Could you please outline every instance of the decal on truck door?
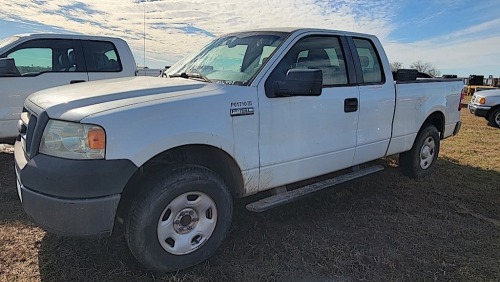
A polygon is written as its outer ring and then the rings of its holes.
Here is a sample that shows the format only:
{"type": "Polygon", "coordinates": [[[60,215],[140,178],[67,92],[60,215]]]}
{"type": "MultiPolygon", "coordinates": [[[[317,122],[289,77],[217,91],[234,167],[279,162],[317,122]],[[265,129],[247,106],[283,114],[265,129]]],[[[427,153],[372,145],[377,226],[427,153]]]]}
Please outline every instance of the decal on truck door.
{"type": "Polygon", "coordinates": [[[233,116],[252,115],[254,114],[254,108],[250,106],[252,106],[252,101],[245,101],[241,102],[231,102],[230,107],[230,115],[233,116]]]}

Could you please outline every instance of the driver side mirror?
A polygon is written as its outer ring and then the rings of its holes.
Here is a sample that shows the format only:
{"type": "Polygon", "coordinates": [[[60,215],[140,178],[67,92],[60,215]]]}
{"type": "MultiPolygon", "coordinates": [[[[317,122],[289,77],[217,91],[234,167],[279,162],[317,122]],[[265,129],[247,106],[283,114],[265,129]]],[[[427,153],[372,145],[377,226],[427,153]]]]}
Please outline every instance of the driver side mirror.
{"type": "Polygon", "coordinates": [[[14,58],[0,58],[0,76],[20,76],[20,74],[15,65],[15,61],[14,58]]]}
{"type": "Polygon", "coordinates": [[[274,91],[275,95],[279,97],[298,96],[317,96],[321,95],[322,90],[323,78],[322,71],[318,69],[289,69],[286,75],[285,81],[277,81],[274,87],[274,91]]]}

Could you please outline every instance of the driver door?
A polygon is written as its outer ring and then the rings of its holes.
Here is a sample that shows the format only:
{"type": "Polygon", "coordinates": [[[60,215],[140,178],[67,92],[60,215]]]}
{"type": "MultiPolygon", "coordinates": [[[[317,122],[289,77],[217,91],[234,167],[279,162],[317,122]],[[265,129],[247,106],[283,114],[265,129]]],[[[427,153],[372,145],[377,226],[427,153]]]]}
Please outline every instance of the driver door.
{"type": "Polygon", "coordinates": [[[265,81],[259,87],[260,133],[259,139],[260,153],[260,191],[266,189],[310,178],[351,166],[355,152],[358,117],[357,102],[359,98],[358,88],[354,83],[353,67],[348,55],[344,37],[327,35],[307,35],[295,40],[265,81]],[[323,88],[320,96],[302,96],[280,97],[273,93],[273,85],[279,81],[283,81],[288,70],[294,68],[321,69],[323,76],[323,88]]]}

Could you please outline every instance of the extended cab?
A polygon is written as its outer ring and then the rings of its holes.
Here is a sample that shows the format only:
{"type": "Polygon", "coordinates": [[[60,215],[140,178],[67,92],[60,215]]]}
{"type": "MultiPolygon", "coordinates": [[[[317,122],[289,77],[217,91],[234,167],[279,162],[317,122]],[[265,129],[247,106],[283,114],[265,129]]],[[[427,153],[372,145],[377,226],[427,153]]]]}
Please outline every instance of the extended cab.
{"type": "Polygon", "coordinates": [[[18,124],[24,101],[28,95],[40,90],[56,86],[94,80],[130,76],[135,76],[136,64],[128,44],[122,39],[97,36],[58,34],[21,34],[0,40],[0,140],[13,139],[18,135],[18,124]]]}
{"type": "Polygon", "coordinates": [[[168,78],[134,77],[59,87],[32,94],[25,102],[20,135],[15,148],[18,193],[25,211],[43,228],[59,234],[85,236],[110,234],[116,222],[123,223],[126,240],[133,255],[148,268],[161,271],[173,271],[199,263],[212,255],[228,232],[232,216],[232,198],[245,196],[272,189],[276,195],[248,204],[247,209],[259,212],[299,198],[305,194],[377,171],[383,167],[361,165],[385,156],[400,153],[400,163],[405,173],[413,177],[421,177],[431,172],[436,164],[441,140],[457,134],[460,128],[460,93],[464,83],[453,79],[415,79],[394,82],[390,66],[380,42],[374,35],[315,29],[282,29],[233,33],[216,39],[199,52],[182,60],[168,70],[168,78]],[[286,185],[352,167],[353,171],[338,177],[288,191],[286,185]]]}

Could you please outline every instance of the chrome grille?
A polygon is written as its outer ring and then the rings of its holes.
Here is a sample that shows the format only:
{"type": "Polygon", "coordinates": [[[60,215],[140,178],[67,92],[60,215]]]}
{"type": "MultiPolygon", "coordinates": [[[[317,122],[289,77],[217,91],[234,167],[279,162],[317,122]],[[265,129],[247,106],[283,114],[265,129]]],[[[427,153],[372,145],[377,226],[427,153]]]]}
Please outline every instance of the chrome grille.
{"type": "Polygon", "coordinates": [[[20,140],[23,149],[28,156],[31,148],[33,138],[33,134],[37,121],[37,117],[32,113],[25,108],[21,114],[21,118],[18,125],[18,129],[20,134],[20,140]]]}
{"type": "Polygon", "coordinates": [[[31,114],[28,112],[23,111],[21,115],[21,119],[19,121],[18,128],[21,140],[20,139],[22,146],[23,149],[26,153],[26,138],[27,130],[29,123],[29,121],[31,114]]]}

